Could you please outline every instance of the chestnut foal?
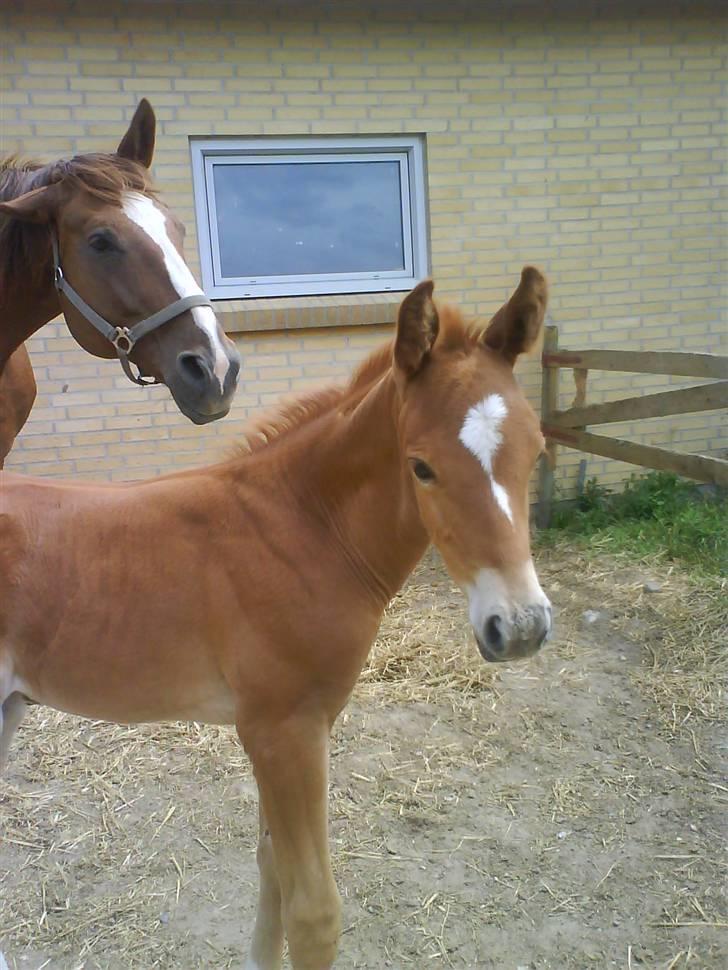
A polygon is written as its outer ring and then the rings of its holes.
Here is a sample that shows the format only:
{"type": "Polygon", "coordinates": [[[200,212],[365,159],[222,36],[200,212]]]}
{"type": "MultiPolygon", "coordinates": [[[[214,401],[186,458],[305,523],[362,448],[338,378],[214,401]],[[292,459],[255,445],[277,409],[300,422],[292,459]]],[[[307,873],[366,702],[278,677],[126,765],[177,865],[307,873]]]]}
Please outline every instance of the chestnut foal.
{"type": "Polygon", "coordinates": [[[260,796],[260,895],[248,970],[278,970],[286,934],[294,970],[328,970],[334,963],[340,934],[340,905],[330,863],[327,829],[327,767],[330,730],[356,683],[386,606],[433,541],[465,594],[478,646],[485,660],[506,662],[538,651],[551,629],[551,611],[530,559],[527,482],[543,443],[537,419],[514,380],[513,363],[537,338],[546,305],[546,282],[537,269],[525,268],[518,289],[483,333],[469,330],[454,309],[436,310],[429,280],[416,287],[401,304],[395,340],[365,361],[346,388],[325,390],[298,401],[256,429],[243,453],[216,466],[129,485],[60,484],[3,473],[0,525],[0,695],[5,723],[0,740],[0,763],[7,758],[9,741],[30,700],[83,716],[126,722],[180,719],[234,724],[253,765],[260,796]]]}

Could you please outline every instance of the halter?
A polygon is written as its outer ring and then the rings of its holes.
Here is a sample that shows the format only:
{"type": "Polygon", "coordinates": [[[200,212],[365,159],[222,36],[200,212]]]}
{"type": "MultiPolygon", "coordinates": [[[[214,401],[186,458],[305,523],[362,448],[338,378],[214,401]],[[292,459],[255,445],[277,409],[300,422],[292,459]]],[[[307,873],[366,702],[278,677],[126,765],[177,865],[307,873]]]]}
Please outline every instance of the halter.
{"type": "Polygon", "coordinates": [[[162,383],[155,378],[145,378],[141,374],[135,375],[132,370],[129,355],[138,341],[165,323],[177,317],[191,308],[198,306],[213,307],[211,302],[203,293],[195,294],[178,299],[160,310],[129,327],[115,327],[89,306],[66,280],[60,262],[58,242],[55,232],[51,231],[54,271],[54,284],[57,291],[68,299],[87,321],[113,345],[125,374],[133,382],[141,386],[162,383]]]}

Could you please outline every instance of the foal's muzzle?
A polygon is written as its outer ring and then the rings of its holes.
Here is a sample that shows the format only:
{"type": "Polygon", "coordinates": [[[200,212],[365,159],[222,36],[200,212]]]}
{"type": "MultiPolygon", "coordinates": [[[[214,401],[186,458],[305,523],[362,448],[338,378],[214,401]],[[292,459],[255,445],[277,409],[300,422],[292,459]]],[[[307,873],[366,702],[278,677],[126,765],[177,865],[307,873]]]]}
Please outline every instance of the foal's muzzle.
{"type": "Polygon", "coordinates": [[[503,662],[526,658],[536,653],[549,637],[552,627],[552,610],[549,604],[537,603],[517,610],[509,614],[505,611],[492,613],[480,627],[474,630],[479,650],[485,660],[491,662],[503,662]]]}

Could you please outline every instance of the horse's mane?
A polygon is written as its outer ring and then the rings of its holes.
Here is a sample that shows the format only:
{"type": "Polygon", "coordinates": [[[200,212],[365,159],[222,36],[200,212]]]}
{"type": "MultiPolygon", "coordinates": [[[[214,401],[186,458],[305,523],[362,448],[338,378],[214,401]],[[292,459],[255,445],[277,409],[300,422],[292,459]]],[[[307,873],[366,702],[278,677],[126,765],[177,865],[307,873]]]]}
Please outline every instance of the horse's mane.
{"type": "MultiPolygon", "coordinates": [[[[123,192],[132,191],[151,194],[152,188],[147,170],[138,163],[114,154],[92,153],[44,164],[11,156],[0,161],[0,201],[11,201],[30,191],[63,181],[73,189],[86,191],[99,200],[114,205],[119,204],[123,192]]],[[[46,265],[50,248],[48,231],[45,227],[0,214],[0,289],[7,288],[22,275],[37,274],[46,265]]]]}
{"type": "MultiPolygon", "coordinates": [[[[392,361],[394,341],[390,340],[372,351],[356,369],[348,382],[329,385],[314,391],[305,392],[278,403],[274,408],[255,419],[245,428],[243,440],[234,446],[234,456],[247,455],[261,450],[272,442],[336,409],[345,412],[351,410],[374,384],[389,371],[392,361]]],[[[440,323],[440,331],[437,344],[450,350],[469,347],[478,339],[480,331],[465,320],[458,309],[447,305],[438,308],[440,323]]]]}

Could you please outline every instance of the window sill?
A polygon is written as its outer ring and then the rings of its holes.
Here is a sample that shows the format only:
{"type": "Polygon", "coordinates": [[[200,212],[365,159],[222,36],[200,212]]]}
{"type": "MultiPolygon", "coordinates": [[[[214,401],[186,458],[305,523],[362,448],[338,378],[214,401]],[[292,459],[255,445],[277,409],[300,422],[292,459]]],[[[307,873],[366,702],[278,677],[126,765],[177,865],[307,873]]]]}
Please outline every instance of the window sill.
{"type": "Polygon", "coordinates": [[[397,309],[407,292],[388,292],[384,293],[365,293],[348,295],[312,296],[213,301],[213,305],[223,328],[227,333],[266,331],[275,331],[383,324],[392,324],[396,321],[397,309]]]}

